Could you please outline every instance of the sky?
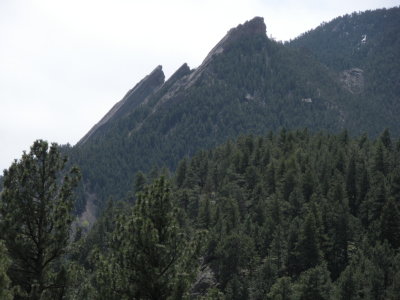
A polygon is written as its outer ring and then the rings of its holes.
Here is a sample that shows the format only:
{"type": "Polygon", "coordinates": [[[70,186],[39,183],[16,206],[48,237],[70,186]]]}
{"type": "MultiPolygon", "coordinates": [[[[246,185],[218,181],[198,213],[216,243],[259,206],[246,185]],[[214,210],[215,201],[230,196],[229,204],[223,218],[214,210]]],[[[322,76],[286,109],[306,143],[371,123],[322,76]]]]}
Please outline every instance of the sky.
{"type": "Polygon", "coordinates": [[[230,29],[256,16],[264,17],[268,36],[281,41],[292,39],[304,32],[314,28],[323,22],[348,13],[400,5],[400,0],[249,0],[76,0],[0,0],[0,170],[8,168],[14,159],[20,158],[24,149],[28,151],[34,140],[41,139],[62,144],[75,144],[131,88],[158,65],[162,65],[167,78],[185,62],[192,68],[199,66],[210,50],[230,29]]]}

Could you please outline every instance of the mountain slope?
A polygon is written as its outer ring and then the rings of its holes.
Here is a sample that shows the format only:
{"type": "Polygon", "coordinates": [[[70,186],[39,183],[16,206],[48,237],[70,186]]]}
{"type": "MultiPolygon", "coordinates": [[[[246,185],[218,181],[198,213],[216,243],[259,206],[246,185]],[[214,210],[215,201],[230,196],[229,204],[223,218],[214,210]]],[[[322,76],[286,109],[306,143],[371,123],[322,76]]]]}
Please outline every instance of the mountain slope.
{"type": "Polygon", "coordinates": [[[216,45],[198,68],[192,70],[185,64],[165,82],[161,67],[158,67],[126,95],[71,151],[72,160],[81,164],[86,191],[96,194],[99,206],[110,196],[123,197],[133,184],[134,175],[138,170],[147,171],[153,166],[166,166],[173,170],[181,157],[193,155],[197,150],[210,148],[238,135],[251,133],[260,134],[281,128],[308,128],[314,131],[323,130],[334,132],[347,128],[355,135],[373,128],[372,134],[382,131],[379,124],[369,116],[374,114],[375,107],[365,106],[360,100],[360,95],[352,93],[343,83],[338,71],[308,52],[298,48],[281,44],[267,38],[263,18],[257,17],[230,30],[224,38],[216,45]],[[366,113],[359,113],[360,106],[366,113]]]}
{"type": "Polygon", "coordinates": [[[400,113],[400,55],[400,6],[389,9],[383,9],[342,16],[335,19],[328,23],[324,23],[315,29],[304,34],[287,44],[288,47],[298,48],[314,57],[337,73],[344,86],[351,92],[359,105],[357,109],[360,115],[357,117],[363,122],[358,125],[364,130],[374,135],[378,134],[382,129],[382,125],[389,127],[394,134],[399,135],[398,117],[400,113]]]}

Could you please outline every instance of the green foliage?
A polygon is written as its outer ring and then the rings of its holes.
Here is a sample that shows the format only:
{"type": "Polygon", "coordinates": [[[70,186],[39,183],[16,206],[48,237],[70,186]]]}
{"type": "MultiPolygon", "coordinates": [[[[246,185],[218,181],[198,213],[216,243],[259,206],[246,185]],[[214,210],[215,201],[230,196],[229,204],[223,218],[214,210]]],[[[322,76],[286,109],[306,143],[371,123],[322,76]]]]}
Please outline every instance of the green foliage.
{"type": "MultiPolygon", "coordinates": [[[[382,141],[384,134],[376,140],[351,138],[345,131],[339,135],[323,134],[311,134],[306,130],[289,131],[284,130],[276,134],[270,133],[267,137],[243,136],[209,151],[203,151],[181,162],[175,177],[169,180],[164,176],[158,179],[156,173],[138,175],[136,203],[110,201],[92,229],[76,228],[75,236],[59,251],[69,254],[45,269],[50,279],[63,287],[63,297],[67,299],[307,299],[397,299],[399,290],[400,258],[398,251],[398,225],[397,181],[400,167],[397,147],[382,141]],[[385,169],[378,168],[377,157],[385,169]]],[[[20,285],[26,296],[30,290],[18,281],[12,268],[19,262],[16,258],[23,244],[15,244],[18,240],[4,239],[12,264],[2,263],[12,284],[10,288],[20,285]]],[[[2,199],[3,208],[10,194],[10,177],[7,172],[2,199]]],[[[42,298],[56,298],[61,295],[55,290],[42,292],[42,298]]],[[[1,214],[20,222],[29,218],[18,218],[4,209],[1,214]]],[[[55,180],[54,184],[67,184],[68,180],[55,180]]],[[[49,191],[62,191],[62,187],[53,190],[48,184],[49,191]]],[[[4,218],[1,226],[9,224],[4,218]]]]}
{"type": "Polygon", "coordinates": [[[21,299],[53,299],[63,294],[66,287],[66,272],[63,265],[66,249],[70,235],[70,227],[73,220],[73,190],[80,178],[78,170],[74,168],[68,171],[63,170],[67,159],[62,157],[56,144],[49,146],[47,142],[40,140],[33,143],[30,153],[24,153],[21,159],[13,163],[9,169],[4,171],[4,188],[1,196],[0,209],[0,230],[12,262],[8,272],[12,285],[21,288],[21,299]]]}
{"type": "Polygon", "coordinates": [[[97,251],[94,256],[96,266],[95,285],[98,291],[98,297],[105,297],[109,299],[179,299],[186,296],[190,283],[193,279],[193,272],[196,268],[196,252],[201,241],[200,236],[183,228],[179,224],[178,209],[171,195],[170,184],[162,177],[149,186],[144,187],[143,191],[137,194],[137,201],[130,213],[118,215],[115,228],[111,236],[110,248],[103,254],[97,251]]]}
{"type": "Polygon", "coordinates": [[[293,286],[289,277],[280,277],[271,288],[271,289],[267,296],[267,299],[280,300],[291,300],[293,296],[293,286]]]}
{"type": "MultiPolygon", "coordinates": [[[[371,135],[376,136],[387,127],[397,136],[399,135],[398,120],[400,84],[397,79],[399,75],[400,61],[397,55],[400,51],[400,38],[399,34],[400,22],[400,9],[398,6],[388,9],[369,10],[364,12],[356,12],[336,18],[329,22],[324,22],[316,28],[305,33],[285,45],[298,49],[324,64],[331,70],[335,71],[339,77],[343,76],[343,71],[355,68],[361,69],[363,79],[360,87],[351,91],[354,103],[349,103],[349,107],[346,113],[350,119],[346,127],[353,132],[359,128],[371,135]]],[[[390,136],[385,131],[382,136],[382,141],[385,145],[390,146],[390,136]]]]}
{"type": "Polygon", "coordinates": [[[339,299],[354,298],[370,293],[377,297],[397,288],[393,281],[396,275],[395,250],[397,215],[397,207],[388,195],[390,181],[394,184],[399,164],[393,164],[397,153],[393,147],[385,147],[382,162],[385,166],[385,173],[376,167],[376,153],[382,144],[381,139],[373,142],[367,138],[353,139],[345,132],[339,135],[313,134],[299,131],[285,131],[265,137],[243,136],[235,142],[229,142],[211,151],[205,156],[203,152],[184,162],[186,172],[179,171],[181,185],[176,187],[175,195],[192,195],[180,204],[186,209],[195,226],[208,229],[209,237],[204,259],[214,273],[218,288],[229,300],[239,294],[241,298],[260,299],[329,299],[334,293],[339,299]],[[388,240],[384,247],[374,245],[380,240],[388,240]],[[362,254],[360,249],[374,249],[372,253],[362,254]],[[213,184],[208,184],[203,178],[213,178],[213,184]],[[367,271],[375,275],[362,278],[367,271]],[[378,261],[378,257],[385,257],[389,260],[378,261]]]}
{"type": "Polygon", "coordinates": [[[294,299],[304,300],[309,299],[321,300],[324,299],[331,299],[332,286],[329,272],[327,269],[326,265],[320,265],[308,270],[301,274],[299,278],[293,286],[294,293],[293,298],[294,299]]]}
{"type": "Polygon", "coordinates": [[[0,241],[0,299],[8,300],[12,300],[13,298],[13,294],[10,287],[11,283],[11,282],[7,274],[7,271],[9,267],[11,262],[7,254],[7,250],[4,245],[3,241],[0,241]]]}
{"type": "Polygon", "coordinates": [[[382,240],[386,240],[390,243],[392,247],[396,249],[400,247],[400,216],[399,211],[396,204],[391,197],[387,202],[383,208],[381,216],[381,234],[382,240]]]}

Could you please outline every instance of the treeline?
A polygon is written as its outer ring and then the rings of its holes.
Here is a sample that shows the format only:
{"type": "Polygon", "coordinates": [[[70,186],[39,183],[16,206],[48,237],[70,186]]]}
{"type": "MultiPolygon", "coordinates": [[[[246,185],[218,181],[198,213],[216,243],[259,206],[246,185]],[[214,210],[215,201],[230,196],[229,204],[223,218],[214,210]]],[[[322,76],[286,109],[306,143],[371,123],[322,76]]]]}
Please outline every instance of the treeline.
{"type": "MultiPolygon", "coordinates": [[[[289,131],[283,130],[276,134],[271,133],[266,136],[244,136],[209,151],[200,151],[192,158],[182,160],[173,176],[166,170],[144,174],[139,172],[128,197],[119,202],[110,202],[89,233],[78,227],[58,263],[51,266],[54,278],[65,279],[62,291],[56,299],[398,299],[400,295],[400,216],[399,212],[400,190],[400,140],[394,141],[386,129],[375,141],[365,136],[350,138],[346,131],[336,135],[322,133],[310,134],[307,130],[289,131]]],[[[0,278],[7,278],[0,283],[11,293],[19,293],[14,287],[21,279],[9,271],[14,262],[15,253],[1,246],[0,278]]],[[[26,278],[24,287],[26,295],[30,290],[26,278]]],[[[15,299],[48,299],[24,297],[19,296],[15,299]]],[[[10,200],[2,196],[2,205],[10,200]]],[[[5,191],[8,181],[5,173],[5,191]]]]}

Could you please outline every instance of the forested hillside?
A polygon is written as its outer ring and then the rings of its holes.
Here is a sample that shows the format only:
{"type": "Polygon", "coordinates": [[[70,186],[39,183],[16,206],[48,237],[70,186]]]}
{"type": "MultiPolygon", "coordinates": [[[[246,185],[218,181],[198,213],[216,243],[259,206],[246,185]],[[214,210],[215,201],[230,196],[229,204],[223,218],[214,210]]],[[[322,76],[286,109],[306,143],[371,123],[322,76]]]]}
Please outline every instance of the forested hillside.
{"type": "Polygon", "coordinates": [[[395,136],[400,134],[399,119],[399,58],[396,53],[400,52],[399,44],[398,7],[388,10],[379,10],[342,17],[320,26],[288,44],[279,43],[267,38],[264,20],[258,17],[230,30],[224,38],[216,45],[198,68],[190,69],[185,63],[166,81],[160,65],[142,80],[68,153],[73,161],[81,166],[83,178],[82,196],[76,211],[82,212],[89,194],[101,208],[109,197],[122,198],[132,185],[137,170],[148,171],[154,166],[165,166],[173,170],[181,158],[192,155],[200,149],[209,149],[241,134],[263,134],[269,130],[307,128],[311,131],[339,132],[346,127],[352,136],[366,133],[374,137],[388,127],[395,136]]]}
{"type": "MultiPolygon", "coordinates": [[[[135,182],[136,202],[133,206],[130,198],[118,202],[109,201],[107,207],[91,230],[85,233],[85,228],[76,228],[74,237],[63,251],[64,259],[45,268],[57,280],[61,280],[65,299],[351,299],[398,299],[400,292],[400,211],[400,140],[391,138],[387,129],[375,141],[363,136],[351,138],[346,131],[336,135],[321,133],[310,134],[307,130],[290,131],[282,130],[276,134],[271,133],[266,136],[243,136],[211,150],[200,151],[191,158],[182,160],[174,174],[169,175],[167,170],[138,175],[135,182]]],[[[12,259],[20,253],[13,234],[4,237],[6,246],[13,245],[11,261],[2,259],[1,271],[16,263],[22,269],[14,268],[6,276],[3,285],[12,287],[21,282],[25,291],[32,291],[33,281],[24,272],[30,266],[12,259]]],[[[8,196],[17,186],[10,185],[11,172],[5,174],[5,192],[8,196]]],[[[10,207],[14,200],[3,195],[1,208],[10,207]]],[[[7,218],[0,222],[2,226],[11,226],[7,218]]],[[[17,215],[24,221],[29,211],[17,215]]],[[[46,245],[53,245],[50,239],[46,245]]]]}
{"type": "Polygon", "coordinates": [[[306,299],[400,299],[400,103],[399,99],[400,7],[354,14],[337,18],[285,44],[267,38],[264,20],[258,17],[230,30],[195,70],[184,64],[167,81],[160,65],[134,87],[74,146],[60,146],[39,140],[6,170],[0,180],[0,299],[10,300],[147,299],[295,300],[306,299]],[[89,213],[96,214],[90,224],[87,217],[89,213]]]}
{"type": "MultiPolygon", "coordinates": [[[[200,232],[203,246],[193,263],[198,265],[196,276],[190,277],[190,270],[183,268],[192,283],[187,286],[187,292],[211,299],[396,299],[400,296],[400,258],[398,251],[400,244],[400,140],[392,140],[388,131],[384,131],[378,139],[371,141],[365,135],[353,140],[346,131],[338,135],[331,135],[323,133],[311,134],[306,130],[294,131],[281,130],[278,134],[270,134],[264,137],[244,136],[235,141],[231,141],[211,151],[201,151],[192,158],[182,160],[172,180],[170,198],[180,211],[174,218],[184,226],[188,240],[200,232]]],[[[90,244],[97,243],[104,252],[104,262],[115,268],[121,268],[129,274],[135,271],[125,267],[121,261],[112,260],[116,252],[124,255],[125,251],[141,257],[141,244],[136,245],[127,232],[117,228],[130,228],[130,218],[125,219],[113,229],[107,226],[115,216],[117,209],[108,209],[90,235],[90,244]],[[122,248],[106,241],[103,230],[108,231],[110,241],[125,239],[130,242],[122,248]]],[[[136,190],[141,191],[146,180],[142,173],[136,180],[136,190]]],[[[138,214],[143,203],[141,199],[133,211],[138,214]]],[[[152,220],[159,218],[159,211],[150,216],[152,220]]],[[[115,277],[116,288],[124,289],[115,277]]],[[[167,243],[168,251],[175,248],[167,243]]],[[[114,272],[103,276],[116,276],[114,272]]],[[[147,205],[152,205],[149,198],[147,205]]]]}
{"type": "Polygon", "coordinates": [[[384,9],[355,13],[336,18],[328,23],[324,23],[315,29],[303,34],[285,45],[290,47],[299,48],[320,61],[331,69],[336,71],[343,84],[354,96],[361,105],[356,108],[360,114],[359,118],[364,124],[359,126],[372,135],[382,128],[377,128],[376,124],[384,124],[398,135],[398,122],[397,117],[400,112],[400,82],[399,78],[400,60],[398,53],[400,52],[400,7],[390,9],[384,9]]]}

